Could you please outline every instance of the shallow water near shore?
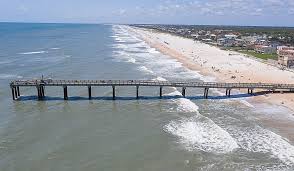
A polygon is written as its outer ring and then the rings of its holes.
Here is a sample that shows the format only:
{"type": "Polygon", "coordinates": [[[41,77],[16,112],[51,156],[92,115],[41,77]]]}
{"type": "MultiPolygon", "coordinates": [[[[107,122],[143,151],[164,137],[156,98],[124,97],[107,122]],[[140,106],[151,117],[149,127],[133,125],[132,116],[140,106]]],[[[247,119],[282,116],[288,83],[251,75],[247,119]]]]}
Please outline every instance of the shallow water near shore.
{"type": "MultiPolygon", "coordinates": [[[[187,89],[188,98],[182,98],[178,90],[174,88],[164,88],[165,99],[158,99],[159,90],[155,88],[140,88],[140,100],[135,100],[135,87],[117,89],[118,100],[114,101],[104,97],[111,97],[113,90],[109,87],[92,88],[94,100],[87,100],[87,88],[69,88],[70,101],[62,101],[62,88],[46,88],[46,101],[37,101],[35,95],[37,91],[33,88],[21,88],[23,96],[21,101],[12,102],[8,85],[10,80],[38,78],[42,75],[56,79],[137,79],[202,81],[209,79],[195,71],[191,71],[185,68],[176,60],[162,54],[150,47],[125,26],[107,25],[38,24],[2,24],[1,28],[8,27],[0,31],[0,150],[0,170],[125,170],[257,170],[292,170],[294,163],[294,144],[281,136],[277,130],[261,123],[256,116],[270,114],[267,110],[250,106],[239,99],[229,99],[217,98],[206,100],[202,98],[203,90],[199,89],[187,89]],[[12,31],[8,28],[19,28],[12,31]]],[[[212,90],[209,95],[222,97],[217,90],[212,90]]],[[[270,110],[272,115],[288,111],[278,110],[270,110]]]]}

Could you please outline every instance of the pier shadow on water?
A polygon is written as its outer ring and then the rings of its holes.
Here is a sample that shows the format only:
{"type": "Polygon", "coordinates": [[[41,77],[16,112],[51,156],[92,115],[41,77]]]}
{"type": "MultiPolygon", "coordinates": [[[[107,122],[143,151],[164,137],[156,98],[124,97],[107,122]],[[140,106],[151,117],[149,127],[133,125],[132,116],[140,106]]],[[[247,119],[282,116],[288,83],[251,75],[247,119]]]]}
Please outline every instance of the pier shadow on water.
{"type": "MultiPolygon", "coordinates": [[[[167,100],[184,98],[192,100],[206,100],[206,98],[202,95],[192,96],[188,96],[184,97],[179,95],[171,96],[166,95],[161,98],[158,96],[139,96],[139,98],[133,97],[124,97],[118,96],[114,99],[117,100],[124,101],[143,100],[167,100]]],[[[260,96],[268,94],[272,94],[274,92],[262,91],[261,92],[257,92],[252,95],[250,94],[244,93],[231,95],[229,98],[229,96],[221,95],[214,95],[208,96],[208,100],[216,100],[233,99],[248,98],[254,96],[260,96]]],[[[42,100],[38,100],[38,96],[22,96],[17,99],[17,101],[65,101],[63,97],[59,97],[47,96],[43,99],[42,100]]],[[[113,101],[113,97],[92,97],[90,100],[88,97],[74,96],[70,96],[67,101],[87,101],[91,100],[104,101],[113,101]]],[[[290,92],[284,92],[285,94],[288,93],[292,93],[290,92]]]]}

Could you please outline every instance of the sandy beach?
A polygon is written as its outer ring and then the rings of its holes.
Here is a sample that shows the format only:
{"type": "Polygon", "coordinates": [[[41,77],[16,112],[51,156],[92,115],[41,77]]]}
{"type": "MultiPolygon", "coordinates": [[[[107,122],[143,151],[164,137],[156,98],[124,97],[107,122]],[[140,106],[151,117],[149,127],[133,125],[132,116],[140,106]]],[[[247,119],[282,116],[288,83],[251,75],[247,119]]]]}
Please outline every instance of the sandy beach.
{"type": "MultiPolygon", "coordinates": [[[[165,54],[177,59],[180,62],[189,69],[199,71],[202,75],[214,77],[216,80],[208,80],[206,81],[229,82],[236,83],[240,82],[249,83],[275,83],[294,84],[294,72],[285,71],[273,66],[261,62],[252,58],[247,57],[246,55],[231,51],[222,50],[216,47],[189,39],[164,33],[160,33],[156,31],[138,28],[132,28],[131,30],[135,32],[150,45],[165,54]]],[[[255,96],[250,99],[252,100],[261,101],[272,104],[285,106],[294,112],[294,94],[288,94],[275,93],[259,96],[255,96]]]]}
{"type": "MultiPolygon", "coordinates": [[[[275,83],[294,84],[294,73],[289,71],[285,71],[273,66],[264,63],[240,53],[232,51],[221,50],[220,48],[189,39],[153,30],[131,27],[129,31],[133,32],[146,42],[152,47],[164,54],[176,59],[184,65],[188,69],[197,71],[201,74],[210,78],[204,81],[228,82],[235,83],[241,82],[250,83],[275,83]]],[[[246,101],[253,105],[260,104],[266,104],[272,106],[272,109],[283,107],[287,109],[284,113],[284,116],[274,115],[258,116],[262,123],[278,130],[280,134],[292,141],[294,141],[294,137],[292,133],[294,129],[292,125],[294,112],[294,94],[276,92],[278,93],[272,93],[261,95],[257,95],[246,98],[246,101]]],[[[232,93],[240,93],[240,90],[236,90],[232,93]]],[[[261,90],[254,90],[257,92],[261,90]]]]}

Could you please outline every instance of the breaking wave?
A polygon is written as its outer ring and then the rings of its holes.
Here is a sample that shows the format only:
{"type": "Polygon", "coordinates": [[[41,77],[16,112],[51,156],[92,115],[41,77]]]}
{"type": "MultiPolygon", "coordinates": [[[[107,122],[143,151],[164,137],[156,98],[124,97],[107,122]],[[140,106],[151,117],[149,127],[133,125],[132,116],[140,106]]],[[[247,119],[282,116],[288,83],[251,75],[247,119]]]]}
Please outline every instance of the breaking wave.
{"type": "Polygon", "coordinates": [[[230,134],[217,125],[211,120],[200,115],[189,118],[183,118],[177,121],[172,121],[164,127],[166,131],[180,138],[180,143],[184,145],[186,149],[191,150],[189,151],[199,150],[207,152],[222,153],[226,153],[231,152],[238,147],[237,142],[230,135],[230,134]]]}
{"type": "Polygon", "coordinates": [[[0,74],[0,79],[19,79],[23,78],[23,76],[10,74],[0,74]]]}
{"type": "Polygon", "coordinates": [[[34,51],[30,52],[26,52],[20,53],[18,54],[24,55],[28,55],[37,54],[41,54],[48,53],[48,51],[34,51]]]}
{"type": "MultiPolygon", "coordinates": [[[[288,165],[294,165],[294,147],[285,139],[279,135],[271,131],[257,125],[252,128],[251,126],[245,127],[237,125],[234,127],[225,123],[220,123],[210,118],[205,116],[199,112],[199,107],[192,101],[182,97],[181,93],[174,87],[172,91],[166,94],[168,96],[175,96],[179,97],[167,101],[173,104],[172,112],[178,113],[178,119],[174,119],[168,122],[163,128],[166,132],[176,137],[179,144],[189,151],[197,150],[214,153],[230,153],[238,149],[242,149],[249,152],[270,153],[273,158],[277,158],[284,163],[288,165]],[[185,114],[181,115],[181,113],[190,113],[194,116],[186,116],[185,114]]],[[[113,29],[116,34],[112,37],[119,38],[122,36],[122,40],[126,40],[126,44],[120,43],[115,45],[117,49],[115,53],[118,53],[117,58],[122,58],[131,59],[138,65],[138,69],[143,72],[156,77],[152,80],[164,81],[180,79],[178,80],[199,80],[211,82],[216,78],[203,76],[198,72],[186,69],[178,61],[161,54],[154,49],[143,43],[128,44],[127,41],[139,41],[133,38],[126,28],[115,26],[113,29]],[[142,52],[131,53],[130,50],[139,50],[142,52]]],[[[241,99],[240,102],[249,107],[254,107],[244,99],[241,99]]],[[[218,94],[222,94],[217,90],[212,90],[213,93],[218,94]]]]}

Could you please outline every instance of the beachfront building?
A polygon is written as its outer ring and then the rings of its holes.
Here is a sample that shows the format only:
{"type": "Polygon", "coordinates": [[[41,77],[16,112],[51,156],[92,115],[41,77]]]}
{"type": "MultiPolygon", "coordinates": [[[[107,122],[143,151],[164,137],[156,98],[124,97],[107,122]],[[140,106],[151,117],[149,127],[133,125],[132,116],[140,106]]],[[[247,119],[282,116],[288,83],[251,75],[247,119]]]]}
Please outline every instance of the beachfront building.
{"type": "Polygon", "coordinates": [[[276,53],[277,50],[276,47],[261,45],[255,45],[255,51],[259,53],[267,54],[271,54],[276,53]]]}
{"type": "Polygon", "coordinates": [[[195,40],[201,40],[209,38],[205,35],[193,34],[192,38],[195,40]]]}
{"type": "Polygon", "coordinates": [[[255,43],[257,39],[256,36],[242,36],[242,40],[249,44],[250,43],[254,44],[255,43]]]}
{"type": "Polygon", "coordinates": [[[247,45],[247,43],[242,39],[236,39],[235,42],[235,46],[240,47],[246,47],[247,45]]]}
{"type": "Polygon", "coordinates": [[[210,39],[215,40],[217,40],[217,35],[213,34],[208,35],[210,36],[210,39]]]}
{"type": "Polygon", "coordinates": [[[288,67],[290,67],[294,66],[294,47],[280,46],[276,48],[279,50],[277,50],[278,56],[278,64],[288,67]]]}
{"type": "Polygon", "coordinates": [[[231,47],[235,46],[236,42],[236,38],[239,36],[232,34],[228,34],[224,35],[220,38],[217,40],[217,45],[224,47],[231,47]]]}
{"type": "Polygon", "coordinates": [[[235,39],[221,38],[217,40],[217,44],[220,46],[225,47],[233,47],[235,43],[235,39]]]}
{"type": "Polygon", "coordinates": [[[209,43],[213,42],[212,39],[202,39],[203,42],[209,43]]]}
{"type": "Polygon", "coordinates": [[[227,39],[235,39],[239,36],[232,34],[227,34],[223,36],[227,39]]]}

